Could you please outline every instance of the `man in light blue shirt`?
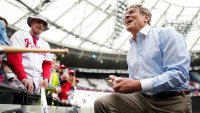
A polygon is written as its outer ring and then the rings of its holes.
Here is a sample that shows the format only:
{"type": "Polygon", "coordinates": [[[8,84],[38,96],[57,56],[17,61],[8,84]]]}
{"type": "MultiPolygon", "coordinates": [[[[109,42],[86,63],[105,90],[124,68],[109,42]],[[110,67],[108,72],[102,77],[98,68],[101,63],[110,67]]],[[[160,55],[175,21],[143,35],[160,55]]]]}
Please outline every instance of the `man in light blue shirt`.
{"type": "Polygon", "coordinates": [[[6,29],[7,24],[8,24],[6,19],[1,17],[0,18],[0,45],[10,45],[9,40],[7,36],[6,29]]]}
{"type": "Polygon", "coordinates": [[[127,30],[132,34],[132,38],[129,40],[131,45],[130,49],[127,55],[127,61],[129,74],[129,78],[123,78],[112,75],[109,76],[109,81],[112,85],[113,88],[116,93],[98,98],[94,103],[94,107],[95,113],[192,113],[191,102],[191,98],[189,94],[188,88],[189,84],[189,77],[190,57],[186,45],[185,40],[183,36],[173,29],[167,28],[154,28],[150,27],[151,15],[150,11],[141,5],[139,4],[135,4],[128,7],[125,16],[125,25],[127,30]]]}
{"type": "MultiPolygon", "coordinates": [[[[1,67],[0,72],[0,79],[2,78],[3,81],[3,75],[6,75],[7,79],[10,79],[15,77],[14,73],[12,73],[12,71],[8,65],[7,64],[6,54],[3,54],[5,53],[0,51],[0,69],[1,67]]],[[[5,46],[9,46],[10,44],[9,38],[7,36],[6,28],[8,24],[8,23],[6,19],[2,17],[0,17],[0,45],[5,46]]]]}

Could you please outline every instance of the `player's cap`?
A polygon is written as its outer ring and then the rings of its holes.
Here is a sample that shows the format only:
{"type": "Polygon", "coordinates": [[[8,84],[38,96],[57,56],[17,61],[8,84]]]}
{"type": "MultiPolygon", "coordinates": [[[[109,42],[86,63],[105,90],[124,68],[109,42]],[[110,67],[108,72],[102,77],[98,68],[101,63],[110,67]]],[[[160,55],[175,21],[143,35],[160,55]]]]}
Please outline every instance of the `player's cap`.
{"type": "Polygon", "coordinates": [[[40,15],[36,15],[32,16],[29,16],[27,20],[27,24],[28,24],[30,28],[31,26],[31,22],[32,24],[33,20],[42,20],[45,28],[44,27],[44,31],[48,30],[49,29],[48,26],[47,20],[44,16],[40,15]]]}

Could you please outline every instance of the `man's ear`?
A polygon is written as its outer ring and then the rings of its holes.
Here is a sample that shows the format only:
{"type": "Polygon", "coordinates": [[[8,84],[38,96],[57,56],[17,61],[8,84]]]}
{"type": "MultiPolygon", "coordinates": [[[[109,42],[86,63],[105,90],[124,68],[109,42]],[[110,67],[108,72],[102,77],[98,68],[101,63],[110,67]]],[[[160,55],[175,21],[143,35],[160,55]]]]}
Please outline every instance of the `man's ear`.
{"type": "Polygon", "coordinates": [[[144,18],[145,23],[149,23],[148,22],[150,18],[148,15],[145,15],[144,18]]]}

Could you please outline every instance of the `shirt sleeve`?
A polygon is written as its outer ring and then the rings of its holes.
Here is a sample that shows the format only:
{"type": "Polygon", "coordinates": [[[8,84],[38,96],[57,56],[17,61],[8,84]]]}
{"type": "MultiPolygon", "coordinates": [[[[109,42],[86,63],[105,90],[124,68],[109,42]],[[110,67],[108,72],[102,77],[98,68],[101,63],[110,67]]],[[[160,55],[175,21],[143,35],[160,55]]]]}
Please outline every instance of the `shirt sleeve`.
{"type": "Polygon", "coordinates": [[[43,78],[47,78],[49,80],[50,79],[51,69],[51,61],[44,60],[42,65],[43,73],[43,78]]]}
{"type": "Polygon", "coordinates": [[[3,22],[4,21],[0,20],[0,45],[10,45],[9,38],[8,40],[6,29],[4,25],[3,26],[3,22]]]}
{"type": "MultiPolygon", "coordinates": [[[[8,65],[12,68],[13,72],[17,75],[18,79],[21,80],[25,78],[27,78],[27,76],[22,63],[22,53],[8,53],[7,58],[8,65]]],[[[19,31],[17,32],[12,36],[10,41],[11,45],[11,46],[18,47],[23,47],[25,46],[22,34],[19,31]]]]}
{"type": "Polygon", "coordinates": [[[7,61],[8,65],[12,68],[12,70],[17,76],[20,81],[26,78],[27,78],[27,76],[22,64],[22,53],[9,53],[7,56],[7,61]]]}

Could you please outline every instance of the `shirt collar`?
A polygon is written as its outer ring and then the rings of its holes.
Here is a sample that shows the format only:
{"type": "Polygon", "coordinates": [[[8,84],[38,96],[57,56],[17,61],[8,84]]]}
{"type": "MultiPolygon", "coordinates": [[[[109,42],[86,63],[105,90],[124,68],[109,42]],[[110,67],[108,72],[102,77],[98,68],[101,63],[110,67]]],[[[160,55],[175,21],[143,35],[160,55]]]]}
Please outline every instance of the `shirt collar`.
{"type": "Polygon", "coordinates": [[[39,38],[39,37],[35,35],[32,35],[31,33],[32,38],[36,39],[38,42],[39,38]]]}
{"type": "Polygon", "coordinates": [[[142,28],[139,32],[140,33],[146,36],[147,36],[148,33],[151,28],[149,25],[146,25],[146,26],[142,28]]]}
{"type": "MultiPolygon", "coordinates": [[[[146,37],[147,36],[149,31],[150,31],[151,27],[152,26],[147,25],[145,26],[138,32],[137,36],[140,35],[144,35],[146,37]]],[[[132,36],[129,40],[130,44],[133,43],[134,39],[133,41],[133,37],[132,36]]]]}

